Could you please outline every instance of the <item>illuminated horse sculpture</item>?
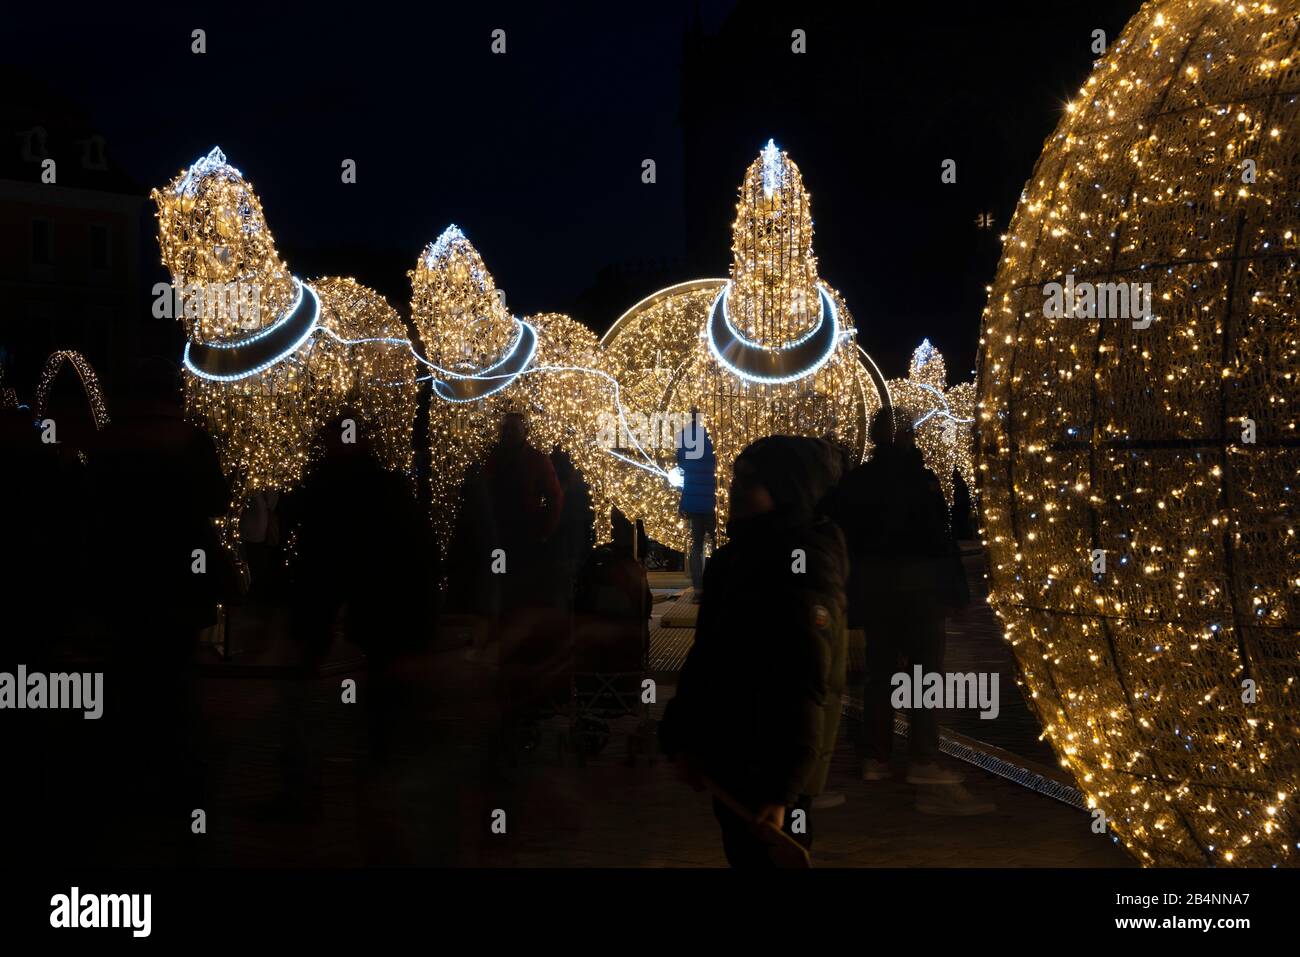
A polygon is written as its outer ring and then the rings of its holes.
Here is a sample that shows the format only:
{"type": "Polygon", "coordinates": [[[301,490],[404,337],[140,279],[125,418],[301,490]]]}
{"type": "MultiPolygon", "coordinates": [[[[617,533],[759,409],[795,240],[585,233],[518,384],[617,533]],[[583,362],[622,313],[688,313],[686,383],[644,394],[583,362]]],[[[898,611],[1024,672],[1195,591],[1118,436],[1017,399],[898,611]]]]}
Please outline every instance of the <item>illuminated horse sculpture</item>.
{"type": "MultiPolygon", "coordinates": [[[[254,190],[216,147],[163,188],[151,191],[157,207],[162,258],[181,302],[187,341],[184,351],[187,411],[211,432],[233,490],[232,518],[248,493],[263,489],[289,490],[301,481],[316,431],[345,412],[354,417],[354,432],[370,442],[387,468],[410,473],[413,457],[412,432],[417,402],[416,363],[399,316],[380,295],[348,278],[299,279],[280,258],[254,190]]],[[[226,543],[233,545],[238,522],[224,522],[226,543]]]]}
{"type": "MultiPolygon", "coordinates": [[[[424,249],[414,269],[408,273],[412,286],[412,318],[424,346],[433,387],[429,416],[430,444],[439,462],[431,475],[433,516],[442,543],[450,542],[459,491],[472,463],[485,461],[501,418],[508,411],[523,411],[531,424],[530,442],[544,453],[559,445],[591,481],[598,473],[593,460],[602,454],[594,443],[598,413],[613,391],[609,377],[596,370],[597,337],[589,329],[565,315],[550,312],[516,319],[510,312],[476,248],[454,224],[424,249]]],[[[600,533],[605,534],[608,510],[599,489],[593,481],[593,499],[600,533]]]]}

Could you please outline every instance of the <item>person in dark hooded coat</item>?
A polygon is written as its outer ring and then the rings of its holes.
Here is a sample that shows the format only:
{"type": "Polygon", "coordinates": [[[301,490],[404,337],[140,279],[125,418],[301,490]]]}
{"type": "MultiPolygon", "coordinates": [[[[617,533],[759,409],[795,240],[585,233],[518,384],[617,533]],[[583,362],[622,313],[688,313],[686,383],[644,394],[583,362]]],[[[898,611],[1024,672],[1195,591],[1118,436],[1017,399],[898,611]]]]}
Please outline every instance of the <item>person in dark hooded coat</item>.
{"type": "MultiPolygon", "coordinates": [[[[838,455],[822,440],[776,435],[750,444],[735,461],[727,542],[707,564],[695,639],[661,726],[661,744],[689,782],[702,788],[705,778],[728,792],[762,821],[781,827],[806,846],[812,845],[808,816],[812,798],[824,788],[837,733],[846,667],[846,597],[847,555],[840,529],[820,514],[821,502],[839,479],[838,455]]],[[[737,867],[769,865],[765,846],[740,817],[715,798],[714,805],[728,862],[737,867]]]]}
{"type": "MultiPolygon", "coordinates": [[[[904,408],[879,409],[871,424],[872,457],[844,477],[829,508],[845,534],[852,564],[849,587],[849,626],[865,629],[867,669],[863,724],[858,740],[863,780],[880,780],[891,776],[890,762],[894,723],[891,695],[893,675],[919,664],[926,674],[943,671],[946,611],[970,601],[938,477],[926,467],[914,440],[913,412],[904,408]]],[[[962,781],[960,773],[938,765],[939,743],[938,719],[932,709],[909,710],[909,784],[950,785],[962,781]]]]}

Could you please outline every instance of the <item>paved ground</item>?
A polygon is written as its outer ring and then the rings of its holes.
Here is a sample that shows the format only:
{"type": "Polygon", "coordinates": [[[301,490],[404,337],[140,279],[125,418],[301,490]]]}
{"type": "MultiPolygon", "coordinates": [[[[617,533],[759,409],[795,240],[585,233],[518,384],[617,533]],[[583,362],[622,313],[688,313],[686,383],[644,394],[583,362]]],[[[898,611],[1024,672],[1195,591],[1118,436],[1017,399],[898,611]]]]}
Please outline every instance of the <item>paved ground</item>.
{"type": "MultiPolygon", "coordinates": [[[[1040,728],[1016,682],[1016,663],[1008,645],[1004,642],[1002,626],[985,600],[987,593],[982,553],[968,546],[963,559],[972,596],[972,604],[947,620],[947,656],[944,669],[951,672],[977,672],[998,676],[999,708],[996,719],[982,719],[976,710],[946,710],[939,713],[940,724],[945,727],[1043,765],[1056,766],[1057,762],[1049,745],[1040,738],[1040,728]]],[[[693,633],[682,634],[677,628],[667,627],[655,631],[652,644],[652,664],[657,671],[668,672],[676,669],[688,650],[693,633]]],[[[694,607],[683,601],[656,603],[655,609],[664,623],[691,624],[694,607]]],[[[667,591],[671,586],[685,587],[684,578],[661,573],[653,577],[667,591]]]]}
{"type": "MultiPolygon", "coordinates": [[[[235,639],[244,650],[237,663],[201,668],[189,698],[190,722],[178,709],[151,711],[146,735],[124,748],[110,737],[112,722],[63,722],[30,743],[19,764],[30,767],[30,838],[70,863],[239,865],[720,866],[724,863],[708,800],[677,781],[665,761],[628,763],[629,736],[639,728],[634,716],[614,721],[605,748],[579,768],[572,752],[558,748],[567,721],[547,720],[536,747],[524,751],[500,738],[495,646],[466,647],[472,629],[443,628],[442,649],[399,667],[391,692],[398,704],[386,760],[372,757],[375,684],[356,652],[340,644],[326,676],[294,680],[274,636],[280,630],[274,614],[246,619],[235,639]],[[356,680],[357,704],[342,702],[342,682],[356,680]],[[193,810],[205,811],[206,834],[192,834],[193,810]],[[89,813],[112,826],[70,827],[89,813]],[[504,812],[505,834],[493,832],[494,812],[504,812]]],[[[842,733],[829,787],[847,794],[847,804],[813,814],[814,858],[818,866],[1130,866],[1130,858],[1107,837],[1092,834],[1086,813],[965,765],[970,790],[997,803],[996,813],[972,818],[931,817],[915,810],[915,790],[897,778],[868,784],[858,779],[856,760],[842,733]]],[[[992,616],[981,602],[953,624],[950,666],[998,669],[1004,675],[1002,717],[992,723],[953,714],[946,721],[983,740],[993,740],[1023,756],[1044,758],[1036,727],[1010,678],[1012,665],[992,616]]],[[[689,629],[677,629],[672,642],[659,641],[657,717],[672,694],[676,671],[689,647],[689,629]]],[[[670,595],[674,583],[657,575],[662,595],[670,595]]]]}
{"type": "MultiPolygon", "coordinates": [[[[634,718],[615,721],[608,746],[582,768],[556,747],[564,722],[548,721],[539,746],[511,762],[494,737],[493,668],[450,649],[406,677],[427,705],[409,710],[396,759],[380,765],[366,759],[367,678],[359,674],[359,704],[347,706],[340,701],[340,675],[305,684],[301,709],[317,758],[307,776],[306,800],[287,801],[292,775],[281,763],[282,746],[294,731],[285,718],[290,681],[208,677],[201,682],[201,701],[209,733],[200,748],[205,759],[207,834],[195,837],[189,830],[192,802],[186,794],[160,801],[147,776],[134,782],[142,798],[128,801],[114,828],[77,841],[74,859],[97,863],[139,864],[286,865],[444,864],[502,866],[721,866],[723,861],[708,801],[678,782],[665,762],[626,764],[627,736],[638,727],[634,718]],[[493,811],[505,811],[505,835],[492,833],[493,811]]],[[[847,793],[847,804],[814,815],[815,864],[823,866],[1127,866],[1130,859],[1107,838],[1091,834],[1087,815],[998,778],[968,769],[970,789],[997,802],[997,813],[977,818],[937,818],[914,809],[914,789],[900,779],[869,784],[858,780],[851,747],[840,745],[830,786],[847,793]]]]}

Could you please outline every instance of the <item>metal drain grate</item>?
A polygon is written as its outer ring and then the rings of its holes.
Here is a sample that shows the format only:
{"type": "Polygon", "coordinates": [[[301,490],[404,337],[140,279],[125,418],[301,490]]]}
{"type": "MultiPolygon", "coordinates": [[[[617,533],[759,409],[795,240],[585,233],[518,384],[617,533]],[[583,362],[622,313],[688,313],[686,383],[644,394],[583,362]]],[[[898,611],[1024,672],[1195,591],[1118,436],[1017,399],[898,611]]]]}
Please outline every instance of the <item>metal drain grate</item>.
{"type": "MultiPolygon", "coordinates": [[[[940,752],[1080,810],[1087,810],[1085,797],[1076,787],[1036,769],[1033,762],[1017,759],[1016,756],[947,730],[940,727],[940,752]]],[[[863,707],[860,701],[845,694],[842,698],[841,710],[843,715],[860,719],[863,707]]],[[[894,733],[904,738],[908,736],[908,721],[904,715],[895,714],[894,733]]]]}
{"type": "Polygon", "coordinates": [[[651,673],[674,673],[680,670],[693,643],[695,630],[691,628],[680,628],[657,627],[651,630],[649,664],[651,673]]]}

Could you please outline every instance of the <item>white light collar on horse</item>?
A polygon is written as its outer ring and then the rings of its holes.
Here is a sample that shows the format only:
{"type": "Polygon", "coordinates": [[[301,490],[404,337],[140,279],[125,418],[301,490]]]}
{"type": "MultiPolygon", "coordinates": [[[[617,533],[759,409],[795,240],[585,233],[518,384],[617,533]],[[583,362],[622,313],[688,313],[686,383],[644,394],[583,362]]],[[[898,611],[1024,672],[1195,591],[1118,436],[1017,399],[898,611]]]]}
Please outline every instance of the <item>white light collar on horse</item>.
{"type": "Polygon", "coordinates": [[[317,293],[305,283],[296,280],[297,294],[294,301],[282,316],[269,326],[248,337],[228,342],[204,343],[191,339],[186,343],[182,363],[194,375],[213,381],[234,381],[258,374],[293,354],[309,339],[319,324],[321,305],[317,293]]]}
{"type": "Polygon", "coordinates": [[[537,334],[533,327],[517,318],[518,333],[513,344],[502,358],[488,367],[472,373],[447,375],[444,369],[444,377],[433,379],[433,391],[442,399],[449,402],[469,402],[481,399],[500,391],[510,385],[531,363],[537,347],[537,334]]]}

